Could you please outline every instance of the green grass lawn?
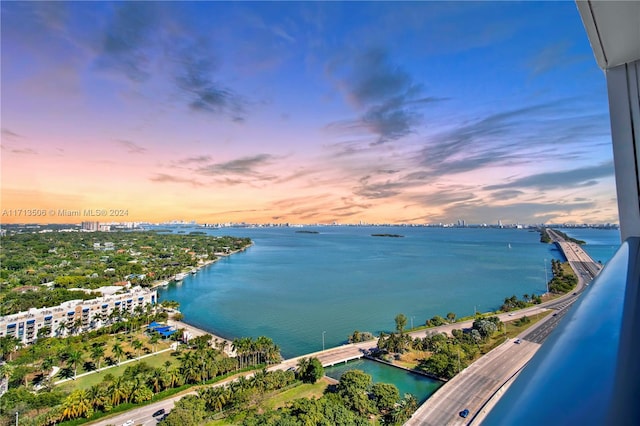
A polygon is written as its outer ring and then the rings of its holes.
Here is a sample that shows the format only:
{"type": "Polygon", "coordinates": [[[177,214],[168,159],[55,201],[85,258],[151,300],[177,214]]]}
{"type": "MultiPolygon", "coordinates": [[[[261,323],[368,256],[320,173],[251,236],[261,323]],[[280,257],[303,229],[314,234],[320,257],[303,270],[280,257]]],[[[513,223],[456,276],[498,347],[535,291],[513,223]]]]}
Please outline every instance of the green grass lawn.
{"type": "Polygon", "coordinates": [[[60,384],[59,386],[70,391],[77,389],[85,389],[101,382],[107,373],[116,377],[120,376],[128,366],[132,366],[139,362],[144,362],[153,367],[160,367],[164,368],[164,363],[169,360],[173,365],[177,365],[178,361],[176,357],[171,355],[173,351],[167,351],[140,360],[109,368],[102,368],[101,371],[81,377],[75,380],[71,380],[60,384]]]}
{"type": "Polygon", "coordinates": [[[264,402],[264,406],[272,409],[276,409],[284,406],[288,403],[299,398],[320,398],[323,394],[330,382],[324,377],[314,384],[303,384],[279,393],[273,396],[264,402]]]}
{"type": "MultiPolygon", "coordinates": [[[[267,397],[260,404],[261,409],[277,409],[296,399],[303,398],[320,398],[331,381],[324,377],[314,384],[302,384],[286,390],[282,392],[278,392],[267,397]]],[[[206,423],[207,426],[213,426],[234,425],[241,424],[245,416],[244,413],[239,413],[229,418],[213,420],[206,423]]]]}

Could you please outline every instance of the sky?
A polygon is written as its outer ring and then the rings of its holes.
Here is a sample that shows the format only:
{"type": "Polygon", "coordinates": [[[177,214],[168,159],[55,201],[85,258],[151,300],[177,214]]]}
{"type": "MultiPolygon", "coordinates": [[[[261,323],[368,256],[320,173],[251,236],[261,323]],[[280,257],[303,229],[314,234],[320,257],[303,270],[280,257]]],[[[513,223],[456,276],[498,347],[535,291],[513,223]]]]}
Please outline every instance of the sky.
{"type": "Polygon", "coordinates": [[[1,223],[77,223],[84,220],[115,221],[196,221],[200,223],[457,223],[618,223],[605,76],[596,64],[575,2],[18,2],[1,1],[1,223]]]}

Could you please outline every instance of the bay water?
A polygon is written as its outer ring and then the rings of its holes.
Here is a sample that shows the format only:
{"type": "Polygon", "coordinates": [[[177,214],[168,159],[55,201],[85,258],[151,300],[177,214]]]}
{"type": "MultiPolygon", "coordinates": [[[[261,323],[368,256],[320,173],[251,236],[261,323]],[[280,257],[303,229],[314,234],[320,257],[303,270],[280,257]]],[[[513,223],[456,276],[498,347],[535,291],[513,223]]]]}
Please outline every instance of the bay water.
{"type": "MultiPolygon", "coordinates": [[[[375,333],[394,330],[394,317],[401,312],[408,318],[407,326],[424,324],[428,318],[453,312],[459,317],[498,309],[506,296],[545,293],[546,277],[551,278],[550,259],[562,260],[560,252],[552,245],[539,243],[540,233],[527,229],[327,226],[323,227],[233,228],[173,228],[174,232],[203,231],[212,235],[228,235],[251,238],[255,244],[244,252],[224,258],[175,284],[159,290],[159,300],[177,300],[187,322],[224,338],[268,336],[279,346],[285,358],[313,352],[326,348],[343,344],[354,330],[375,333]],[[402,237],[372,236],[385,233],[402,235],[402,237]]],[[[562,230],[570,235],[588,241],[585,249],[596,260],[607,261],[619,245],[619,232],[615,230],[562,230]]]]}

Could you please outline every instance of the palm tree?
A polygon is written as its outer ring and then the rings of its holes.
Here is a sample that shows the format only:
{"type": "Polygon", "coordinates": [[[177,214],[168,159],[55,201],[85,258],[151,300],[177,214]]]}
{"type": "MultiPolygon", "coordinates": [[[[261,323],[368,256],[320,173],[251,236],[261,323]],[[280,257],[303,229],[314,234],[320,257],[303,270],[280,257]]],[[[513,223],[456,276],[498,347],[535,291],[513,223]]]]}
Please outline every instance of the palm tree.
{"type": "Polygon", "coordinates": [[[148,378],[147,381],[147,385],[152,389],[154,393],[158,393],[164,388],[164,384],[166,380],[166,375],[164,371],[156,367],[148,378]]]}
{"type": "Polygon", "coordinates": [[[109,393],[111,396],[113,406],[116,406],[122,403],[127,401],[128,397],[128,385],[126,381],[123,377],[118,377],[110,383],[109,389],[109,393]]]}
{"type": "Polygon", "coordinates": [[[80,389],[72,392],[64,401],[62,405],[62,419],[64,420],[82,417],[89,418],[93,413],[92,403],[86,390],[80,390],[80,389]]]}
{"type": "Polygon", "coordinates": [[[117,342],[113,345],[112,350],[113,354],[117,357],[118,362],[117,362],[119,366],[120,362],[121,356],[124,355],[124,351],[120,343],[117,342]]]}
{"type": "Polygon", "coordinates": [[[53,367],[57,364],[57,360],[55,356],[50,355],[45,357],[42,362],[41,367],[45,375],[49,375],[53,367]]]}
{"type": "Polygon", "coordinates": [[[8,357],[11,361],[11,354],[15,351],[19,341],[16,337],[12,336],[4,336],[0,338],[0,351],[2,355],[2,359],[6,359],[8,357]]]}
{"type": "Polygon", "coordinates": [[[77,376],[77,364],[82,361],[82,352],[78,350],[74,350],[70,352],[69,351],[67,358],[67,362],[73,365],[74,369],[74,374],[73,379],[75,380],[77,376]]]}
{"type": "Polygon", "coordinates": [[[156,344],[157,344],[159,340],[159,336],[157,332],[153,332],[149,339],[149,343],[152,345],[153,351],[154,353],[156,350],[156,344]]]}
{"type": "Polygon", "coordinates": [[[136,356],[139,360],[139,351],[143,346],[142,342],[140,340],[136,339],[132,342],[132,345],[136,351],[136,356]]]}
{"type": "Polygon", "coordinates": [[[56,336],[59,337],[64,335],[67,329],[66,322],[62,321],[61,321],[57,327],[56,330],[56,336]]]}
{"type": "Polygon", "coordinates": [[[182,376],[187,383],[197,383],[200,377],[201,369],[200,365],[200,361],[196,355],[192,352],[185,352],[180,358],[181,363],[180,367],[180,371],[182,376]]]}
{"type": "Polygon", "coordinates": [[[97,361],[98,365],[97,371],[100,371],[101,360],[103,359],[105,352],[105,348],[101,345],[96,345],[92,347],[91,351],[91,355],[93,359],[97,361]]]}

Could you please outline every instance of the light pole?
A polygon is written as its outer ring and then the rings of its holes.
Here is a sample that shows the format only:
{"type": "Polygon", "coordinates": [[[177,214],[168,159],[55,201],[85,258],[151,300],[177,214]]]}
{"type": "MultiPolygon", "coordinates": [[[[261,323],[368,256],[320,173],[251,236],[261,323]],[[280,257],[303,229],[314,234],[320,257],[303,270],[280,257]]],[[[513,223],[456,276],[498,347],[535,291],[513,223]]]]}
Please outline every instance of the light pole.
{"type": "Polygon", "coordinates": [[[413,324],[414,316],[411,316],[411,329],[415,328],[414,327],[414,322],[413,324]]]}
{"type": "Polygon", "coordinates": [[[325,348],[325,335],[326,331],[323,331],[322,334],[322,349],[324,352],[325,348]]]}
{"type": "Polygon", "coordinates": [[[548,282],[548,278],[546,266],[546,257],[544,260],[545,282],[546,284],[546,290],[547,294],[549,293],[548,282]]]}

